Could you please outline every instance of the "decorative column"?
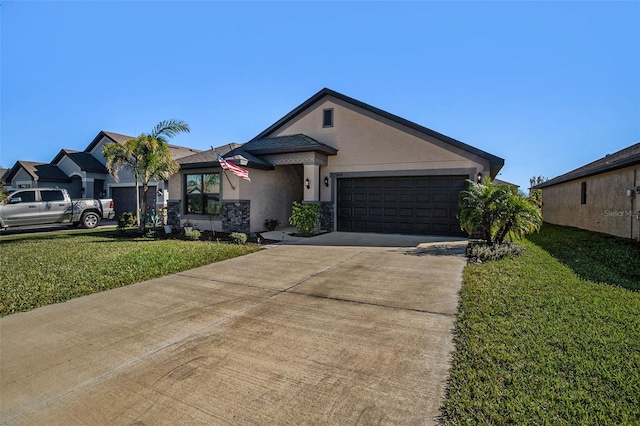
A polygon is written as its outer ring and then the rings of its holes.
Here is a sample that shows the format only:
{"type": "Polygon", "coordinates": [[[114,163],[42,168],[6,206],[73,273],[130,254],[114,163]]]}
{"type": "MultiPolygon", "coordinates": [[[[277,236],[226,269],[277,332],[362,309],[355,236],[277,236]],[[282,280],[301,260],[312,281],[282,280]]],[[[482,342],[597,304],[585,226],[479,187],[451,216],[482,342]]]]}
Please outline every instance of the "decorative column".
{"type": "Polygon", "coordinates": [[[303,167],[304,167],[303,194],[304,194],[303,199],[304,202],[320,202],[320,166],[316,164],[304,164],[303,167]]]}

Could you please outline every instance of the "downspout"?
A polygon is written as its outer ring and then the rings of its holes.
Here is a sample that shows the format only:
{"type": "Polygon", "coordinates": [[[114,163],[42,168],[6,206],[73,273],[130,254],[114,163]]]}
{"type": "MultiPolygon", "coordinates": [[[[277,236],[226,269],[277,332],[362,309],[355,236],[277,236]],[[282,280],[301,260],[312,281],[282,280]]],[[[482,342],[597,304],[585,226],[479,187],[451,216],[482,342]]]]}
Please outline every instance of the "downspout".
{"type": "MultiPolygon", "coordinates": [[[[635,201],[638,196],[638,188],[640,188],[640,185],[638,185],[638,169],[633,168],[633,185],[635,186],[634,191],[633,197],[631,197],[631,239],[633,239],[633,219],[640,221],[640,208],[635,212],[634,207],[637,209],[639,207],[635,206],[635,201]]],[[[638,234],[637,241],[640,241],[640,226],[637,226],[638,230],[635,232],[638,234]]]]}
{"type": "Polygon", "coordinates": [[[634,238],[633,226],[634,218],[634,200],[636,196],[636,190],[635,192],[636,182],[636,173],[637,169],[634,168],[634,172],[633,183],[634,187],[632,195],[630,198],[630,205],[631,203],[630,210],[630,239],[634,238]]]}

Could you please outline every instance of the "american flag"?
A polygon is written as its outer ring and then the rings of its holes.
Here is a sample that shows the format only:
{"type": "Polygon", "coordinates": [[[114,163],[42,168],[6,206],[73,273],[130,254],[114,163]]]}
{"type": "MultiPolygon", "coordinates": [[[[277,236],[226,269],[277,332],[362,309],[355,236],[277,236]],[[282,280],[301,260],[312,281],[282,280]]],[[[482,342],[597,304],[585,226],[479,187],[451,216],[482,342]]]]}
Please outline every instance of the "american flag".
{"type": "Polygon", "coordinates": [[[223,170],[229,170],[235,175],[250,182],[249,174],[248,170],[243,169],[230,162],[229,162],[217,153],[216,153],[219,163],[223,170]]]}

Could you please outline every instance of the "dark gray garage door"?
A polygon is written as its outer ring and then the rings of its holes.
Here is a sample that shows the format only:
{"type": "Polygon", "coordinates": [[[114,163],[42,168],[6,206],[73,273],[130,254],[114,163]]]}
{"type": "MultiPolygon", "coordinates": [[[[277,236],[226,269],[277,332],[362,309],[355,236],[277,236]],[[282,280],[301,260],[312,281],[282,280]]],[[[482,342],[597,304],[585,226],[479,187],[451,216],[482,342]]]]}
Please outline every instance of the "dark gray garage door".
{"type": "Polygon", "coordinates": [[[466,176],[413,176],[405,177],[338,178],[337,223],[337,231],[356,232],[389,233],[434,235],[467,236],[460,228],[457,213],[459,192],[466,188],[466,176]]]}
{"type": "MultiPolygon", "coordinates": [[[[113,187],[111,188],[117,220],[123,212],[131,212],[135,215],[136,206],[135,187],[113,187]]],[[[154,186],[148,188],[147,199],[147,207],[154,206],[156,194],[156,187],[154,186]]],[[[142,193],[142,188],[140,188],[140,193],[142,193]]]]}

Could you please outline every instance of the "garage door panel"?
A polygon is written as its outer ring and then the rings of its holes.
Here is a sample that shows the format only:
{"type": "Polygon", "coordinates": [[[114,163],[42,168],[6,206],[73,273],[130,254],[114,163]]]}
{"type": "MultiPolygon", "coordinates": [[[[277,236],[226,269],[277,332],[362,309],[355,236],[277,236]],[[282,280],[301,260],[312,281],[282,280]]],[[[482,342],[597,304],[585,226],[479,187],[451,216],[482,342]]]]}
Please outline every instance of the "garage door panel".
{"type": "Polygon", "coordinates": [[[431,180],[427,178],[416,178],[415,181],[415,188],[430,188],[431,186],[431,180]]]}
{"type": "Polygon", "coordinates": [[[459,222],[456,217],[459,190],[466,188],[466,176],[411,176],[413,177],[355,178],[338,178],[337,203],[337,229],[341,231],[423,234],[464,235],[459,226],[459,222]]]}
{"type": "Polygon", "coordinates": [[[381,203],[383,200],[383,194],[379,193],[370,193],[368,197],[368,201],[372,203],[381,203]]]}
{"type": "Polygon", "coordinates": [[[441,203],[448,204],[450,201],[450,195],[447,193],[443,193],[445,194],[434,194],[432,198],[432,202],[435,203],[441,203]]]}
{"type": "Polygon", "coordinates": [[[450,188],[451,184],[449,179],[441,178],[437,178],[433,180],[432,185],[433,188],[447,189],[450,188]]]}
{"type": "MultiPolygon", "coordinates": [[[[111,197],[114,201],[114,207],[116,220],[120,217],[123,212],[132,212],[135,216],[136,204],[135,187],[111,187],[111,197]]],[[[147,207],[155,207],[155,202],[156,186],[150,186],[148,189],[146,203],[147,207]]],[[[142,193],[142,188],[138,188],[141,195],[142,193]]]]}

